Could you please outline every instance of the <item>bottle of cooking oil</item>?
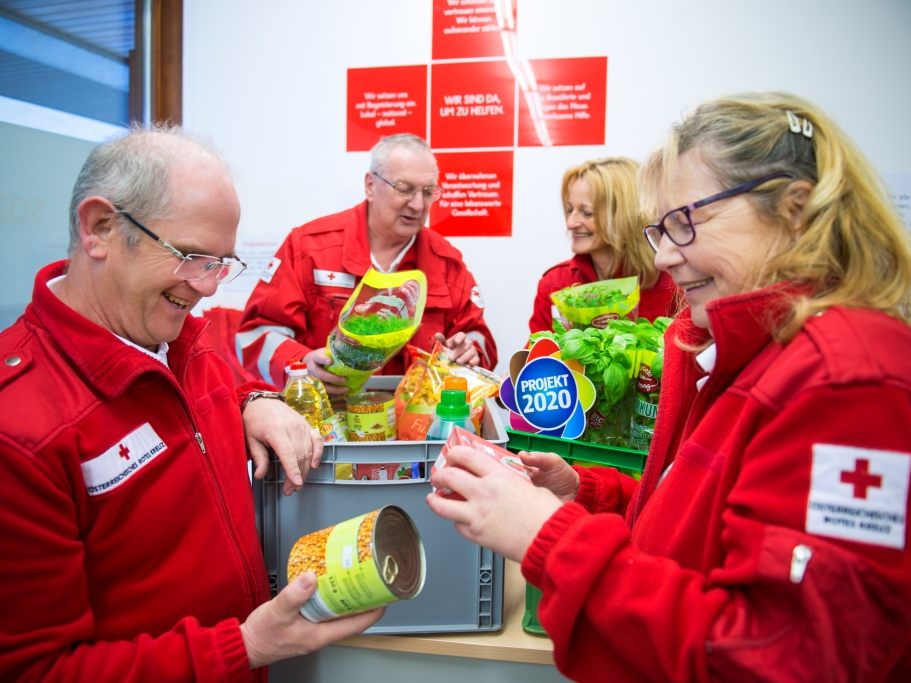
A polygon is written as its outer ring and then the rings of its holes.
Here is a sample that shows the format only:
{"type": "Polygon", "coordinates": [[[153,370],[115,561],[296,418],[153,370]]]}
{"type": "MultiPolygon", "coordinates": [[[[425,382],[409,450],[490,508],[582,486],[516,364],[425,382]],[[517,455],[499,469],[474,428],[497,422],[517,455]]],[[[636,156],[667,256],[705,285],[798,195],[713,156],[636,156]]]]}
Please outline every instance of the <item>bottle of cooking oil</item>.
{"type": "Polygon", "coordinates": [[[340,422],[333,411],[328,395],[322,382],[309,374],[306,363],[296,362],[287,367],[288,379],[283,393],[286,403],[304,416],[308,423],[320,432],[325,443],[344,439],[344,433],[340,426],[340,422]]]}

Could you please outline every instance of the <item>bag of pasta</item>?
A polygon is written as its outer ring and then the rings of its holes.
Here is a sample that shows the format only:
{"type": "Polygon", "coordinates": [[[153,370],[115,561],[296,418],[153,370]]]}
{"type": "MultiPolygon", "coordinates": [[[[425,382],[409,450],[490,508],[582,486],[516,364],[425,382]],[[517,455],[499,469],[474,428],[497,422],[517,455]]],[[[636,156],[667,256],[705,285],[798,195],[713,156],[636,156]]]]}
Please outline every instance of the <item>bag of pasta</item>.
{"type": "Polygon", "coordinates": [[[566,328],[573,327],[577,328],[594,327],[602,329],[607,326],[607,320],[628,317],[635,319],[640,297],[638,276],[598,281],[569,287],[551,293],[551,298],[566,328]]]}
{"type": "Polygon", "coordinates": [[[486,398],[498,395],[500,380],[496,375],[482,368],[461,365],[450,360],[438,341],[430,353],[411,347],[414,359],[395,391],[396,435],[397,440],[425,441],[443,390],[447,387],[464,389],[470,408],[470,417],[477,433],[481,434],[481,426],[486,398]]]}
{"type": "Polygon", "coordinates": [[[381,273],[371,268],[364,276],[342,309],[337,324],[327,338],[327,350],[332,362],[326,370],[345,378],[350,393],[358,393],[369,377],[376,372],[411,339],[421,322],[426,300],[426,276],[421,271],[415,270],[390,273],[381,273]]]}

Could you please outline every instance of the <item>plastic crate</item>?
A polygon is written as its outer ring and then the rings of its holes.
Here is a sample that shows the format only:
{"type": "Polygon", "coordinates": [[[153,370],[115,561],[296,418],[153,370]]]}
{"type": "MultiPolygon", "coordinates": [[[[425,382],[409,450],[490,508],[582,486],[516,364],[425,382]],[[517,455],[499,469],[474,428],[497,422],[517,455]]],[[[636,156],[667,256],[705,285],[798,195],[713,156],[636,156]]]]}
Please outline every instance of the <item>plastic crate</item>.
{"type": "Polygon", "coordinates": [[[559,454],[571,464],[612,466],[625,471],[642,473],[647,453],[643,451],[576,440],[572,440],[507,429],[505,431],[508,439],[507,448],[514,453],[523,450],[553,452],[559,454]]]}
{"type": "MultiPolygon", "coordinates": [[[[452,523],[435,515],[426,504],[426,496],[431,490],[430,471],[444,443],[440,441],[388,441],[384,442],[342,442],[326,444],[320,467],[310,471],[302,491],[287,497],[281,493],[285,473],[275,459],[265,480],[253,484],[267,570],[274,592],[287,584],[287,557],[292,545],[301,536],[386,505],[394,504],[406,510],[417,526],[426,553],[426,581],[419,597],[389,605],[383,618],[365,633],[398,634],[492,631],[501,629],[503,624],[503,557],[468,541],[457,533],[452,523]],[[369,481],[336,479],[336,464],[378,464],[392,462],[412,462],[421,464],[419,477],[412,479],[369,481]]],[[[507,439],[498,407],[492,400],[488,400],[482,424],[482,436],[494,443],[505,446],[507,439]]],[[[381,376],[370,379],[368,390],[393,391],[401,378],[397,376],[381,376]]]]}
{"type": "MultiPolygon", "coordinates": [[[[557,453],[571,464],[611,466],[633,476],[641,475],[644,468],[647,453],[643,451],[565,439],[506,429],[508,439],[507,447],[511,452],[526,451],[541,451],[557,453]]],[[[525,609],[522,622],[523,630],[534,635],[547,635],[538,619],[537,613],[541,595],[540,590],[526,582],[525,609]]]]}

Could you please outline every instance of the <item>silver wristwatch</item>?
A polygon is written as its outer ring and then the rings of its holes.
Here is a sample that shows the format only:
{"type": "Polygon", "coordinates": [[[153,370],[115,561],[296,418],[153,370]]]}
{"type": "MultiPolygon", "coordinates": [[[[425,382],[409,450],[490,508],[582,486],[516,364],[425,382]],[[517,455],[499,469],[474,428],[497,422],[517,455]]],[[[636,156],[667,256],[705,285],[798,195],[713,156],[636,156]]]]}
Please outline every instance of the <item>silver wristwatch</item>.
{"type": "Polygon", "coordinates": [[[249,393],[243,401],[241,405],[241,412],[243,412],[252,401],[263,398],[276,399],[284,402],[284,397],[281,392],[256,390],[249,393]]]}

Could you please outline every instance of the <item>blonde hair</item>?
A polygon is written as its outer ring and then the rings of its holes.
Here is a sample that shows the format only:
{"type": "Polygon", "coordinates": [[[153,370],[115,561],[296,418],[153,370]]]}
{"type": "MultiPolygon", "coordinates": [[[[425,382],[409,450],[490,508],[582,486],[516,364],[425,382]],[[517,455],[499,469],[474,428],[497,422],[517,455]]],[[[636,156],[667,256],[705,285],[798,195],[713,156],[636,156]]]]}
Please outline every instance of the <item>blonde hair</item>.
{"type": "Polygon", "coordinates": [[[648,220],[640,207],[637,185],[638,162],[624,157],[610,157],[591,160],[570,168],[564,174],[561,187],[561,196],[565,208],[568,201],[570,185],[583,178],[589,184],[592,194],[593,212],[596,229],[610,252],[614,267],[625,276],[638,275],[642,287],[652,286],[658,278],[658,271],[654,264],[654,255],[643,236],[642,230],[648,220]]]}
{"type": "Polygon", "coordinates": [[[781,341],[792,338],[810,316],[834,306],[859,307],[878,310],[911,323],[911,239],[884,186],[871,165],[835,123],[816,106],[789,93],[771,92],[738,95],[705,102],[673,129],[666,145],[652,154],[639,175],[645,202],[653,201],[662,180],[680,155],[694,150],[724,188],[777,172],[786,172],[796,181],[805,180],[814,186],[803,209],[802,222],[796,231],[788,230],[781,199],[790,182],[761,185],[756,192],[746,195],[763,218],[782,227],[782,234],[789,234],[788,244],[754,274],[751,283],[758,288],[788,281],[805,285],[807,293],[793,297],[788,315],[772,330],[781,341]],[[801,132],[792,132],[789,120],[800,124],[801,132]]]}

